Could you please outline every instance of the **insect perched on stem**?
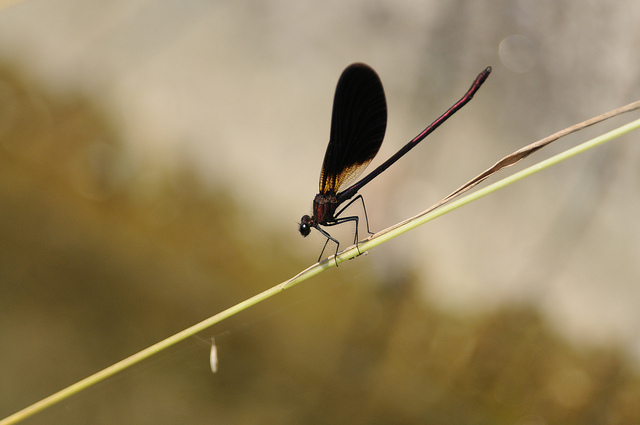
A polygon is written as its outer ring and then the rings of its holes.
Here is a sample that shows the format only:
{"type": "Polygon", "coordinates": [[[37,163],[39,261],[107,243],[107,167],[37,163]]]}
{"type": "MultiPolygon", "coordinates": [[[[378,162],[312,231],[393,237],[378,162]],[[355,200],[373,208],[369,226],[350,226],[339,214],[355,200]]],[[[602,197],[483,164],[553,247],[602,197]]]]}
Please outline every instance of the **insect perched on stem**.
{"type": "Polygon", "coordinates": [[[492,67],[488,67],[480,73],[464,96],[443,114],[391,157],[359,181],[353,183],[376,155],[382,143],[385,134],[387,121],[387,110],[384,90],[378,74],[368,65],[361,63],[354,63],[346,68],[339,79],[334,98],[330,136],[320,175],[319,192],[314,199],[311,216],[303,215],[298,229],[305,238],[313,227],[327,238],[318,260],[319,262],[329,241],[336,243],[336,256],[339,248],[339,242],[320,226],[328,227],[348,222],[355,222],[355,231],[354,244],[358,244],[358,216],[339,217],[343,211],[355,201],[360,200],[363,205],[367,230],[371,235],[363,199],[361,195],[354,197],[360,189],[398,160],[473,98],[474,95],[490,74],[492,67]],[[349,200],[347,204],[338,209],[342,204],[349,200]]]}

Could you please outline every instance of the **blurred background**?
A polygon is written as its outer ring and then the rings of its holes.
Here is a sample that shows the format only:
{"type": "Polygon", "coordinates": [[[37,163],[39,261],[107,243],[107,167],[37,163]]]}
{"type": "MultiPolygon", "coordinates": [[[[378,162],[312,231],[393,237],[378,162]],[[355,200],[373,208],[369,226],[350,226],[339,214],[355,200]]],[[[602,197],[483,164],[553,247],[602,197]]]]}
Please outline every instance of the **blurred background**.
{"type": "MultiPolygon", "coordinates": [[[[378,231],[423,210],[512,151],[577,122],[640,99],[640,3],[632,0],[499,1],[361,0],[347,2],[269,1],[110,1],[31,0],[0,2],[0,419],[142,349],[290,277],[315,261],[325,240],[315,232],[304,240],[296,229],[301,216],[310,212],[329,132],[333,94],[340,73],[350,63],[362,60],[377,70],[385,87],[390,115],[386,139],[372,168],[387,158],[457,100],[488,64],[495,70],[473,101],[408,155],[363,190],[371,228],[378,231]]],[[[627,424],[640,421],[640,284],[640,142],[636,131],[452,213],[300,285],[23,422],[31,424],[190,423],[358,423],[627,424]],[[210,336],[216,337],[221,366],[216,376],[209,371],[210,336]]],[[[634,112],[564,139],[524,160],[514,171],[639,117],[634,112]]],[[[346,243],[353,235],[348,228],[334,234],[346,243]]]]}

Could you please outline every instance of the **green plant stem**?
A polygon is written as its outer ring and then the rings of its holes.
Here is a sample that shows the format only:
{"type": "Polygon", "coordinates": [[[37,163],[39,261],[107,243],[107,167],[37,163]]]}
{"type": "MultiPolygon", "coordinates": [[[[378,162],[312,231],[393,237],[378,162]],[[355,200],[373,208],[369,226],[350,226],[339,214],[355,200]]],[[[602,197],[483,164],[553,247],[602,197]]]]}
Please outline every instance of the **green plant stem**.
{"type": "MultiPolygon", "coordinates": [[[[159,342],[56,393],[51,395],[0,421],[0,425],[15,424],[134,365],[139,362],[222,321],[299,283],[335,265],[334,259],[331,257],[313,265],[290,279],[227,309],[166,339],[159,342]]],[[[377,246],[397,236],[504,187],[549,167],[627,133],[640,127],[639,119],[536,164],[488,186],[442,206],[438,204],[416,216],[375,234],[370,238],[339,253],[337,257],[337,263],[341,263],[377,246]]]]}

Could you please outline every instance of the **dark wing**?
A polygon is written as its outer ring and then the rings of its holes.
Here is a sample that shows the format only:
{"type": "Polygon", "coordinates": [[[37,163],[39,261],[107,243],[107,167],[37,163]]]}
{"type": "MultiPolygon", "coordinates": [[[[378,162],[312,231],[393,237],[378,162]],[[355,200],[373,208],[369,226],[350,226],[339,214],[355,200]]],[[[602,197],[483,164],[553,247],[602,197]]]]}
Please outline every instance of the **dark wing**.
{"type": "Polygon", "coordinates": [[[337,192],[342,187],[352,182],[357,178],[376,155],[382,143],[386,129],[387,119],[387,111],[385,95],[382,84],[376,72],[370,66],[360,63],[355,63],[346,68],[339,79],[334,99],[330,139],[325,156],[320,177],[320,193],[324,194],[337,192]]]}

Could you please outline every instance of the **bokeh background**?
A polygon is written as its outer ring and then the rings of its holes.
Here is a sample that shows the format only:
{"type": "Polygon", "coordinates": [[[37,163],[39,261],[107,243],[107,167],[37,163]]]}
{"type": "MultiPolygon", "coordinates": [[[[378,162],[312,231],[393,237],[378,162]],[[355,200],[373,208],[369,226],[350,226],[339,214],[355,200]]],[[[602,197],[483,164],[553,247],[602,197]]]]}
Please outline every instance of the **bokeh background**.
{"type": "MultiPolygon", "coordinates": [[[[289,277],[316,260],[324,241],[317,233],[303,240],[296,230],[301,215],[309,213],[328,136],[334,87],[343,68],[355,61],[366,62],[379,71],[390,107],[387,138],[373,167],[392,154],[462,95],[480,70],[491,64],[495,70],[474,100],[419,147],[363,190],[371,226],[376,231],[421,211],[510,152],[565,127],[640,98],[640,3],[632,0],[488,1],[381,0],[377,1],[112,1],[28,0],[0,4],[0,419],[289,277]]],[[[286,292],[25,421],[30,424],[319,423],[626,424],[640,422],[640,261],[640,134],[632,133],[465,207],[286,292]],[[210,336],[216,336],[221,370],[213,376],[208,363],[210,336]]],[[[519,169],[638,117],[636,112],[568,137],[527,159],[519,169]]]]}

